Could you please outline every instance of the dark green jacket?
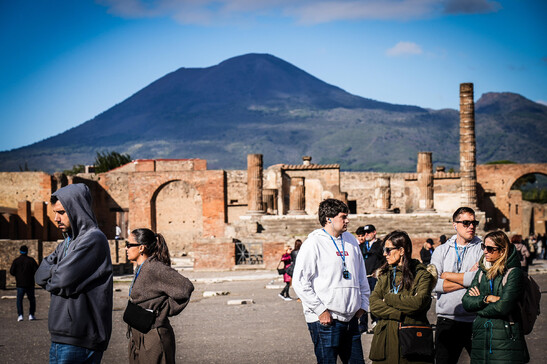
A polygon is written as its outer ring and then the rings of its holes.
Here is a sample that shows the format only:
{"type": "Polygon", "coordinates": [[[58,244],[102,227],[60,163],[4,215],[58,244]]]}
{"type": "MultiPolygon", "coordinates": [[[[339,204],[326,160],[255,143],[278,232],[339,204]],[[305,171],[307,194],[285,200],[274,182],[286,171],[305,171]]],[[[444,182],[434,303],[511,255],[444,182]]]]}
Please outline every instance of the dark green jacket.
{"type": "MultiPolygon", "coordinates": [[[[375,328],[369,358],[376,363],[410,363],[406,359],[401,357],[399,348],[398,329],[399,323],[423,325],[428,324],[427,313],[431,305],[431,293],[434,279],[423,264],[416,260],[412,260],[411,268],[416,274],[410,290],[401,288],[398,294],[390,293],[392,285],[392,267],[388,272],[380,274],[374,290],[370,297],[370,312],[379,319],[378,323],[375,328]]],[[[402,272],[397,268],[395,281],[397,286],[402,280],[402,272]]]]}
{"type": "Polygon", "coordinates": [[[492,283],[493,292],[491,292],[490,282],[486,277],[487,269],[484,264],[484,255],[479,262],[479,268],[483,273],[479,284],[480,271],[477,273],[470,287],[478,286],[481,294],[477,296],[470,296],[468,290],[462,300],[464,309],[471,312],[476,312],[477,316],[473,323],[471,363],[525,363],[529,361],[529,355],[520,323],[512,321],[519,316],[517,302],[523,293],[523,272],[520,268],[519,258],[515,248],[511,245],[504,274],[495,277],[492,283]],[[483,300],[486,295],[493,295],[501,297],[499,301],[487,304],[483,300]],[[509,272],[506,284],[502,285],[503,277],[509,268],[515,268],[509,272]]]}

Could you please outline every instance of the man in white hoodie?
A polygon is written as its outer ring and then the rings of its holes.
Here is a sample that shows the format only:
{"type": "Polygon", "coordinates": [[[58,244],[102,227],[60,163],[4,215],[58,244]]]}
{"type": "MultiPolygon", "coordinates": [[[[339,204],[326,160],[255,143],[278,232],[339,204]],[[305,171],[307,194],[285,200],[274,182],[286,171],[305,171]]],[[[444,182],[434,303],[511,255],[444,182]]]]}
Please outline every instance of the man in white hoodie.
{"type": "Polygon", "coordinates": [[[340,200],[328,199],[319,204],[319,221],[323,228],[313,231],[303,244],[298,255],[293,275],[293,288],[302,302],[305,318],[309,329],[318,363],[336,363],[337,357],[344,363],[364,363],[364,359],[358,325],[358,319],[368,310],[370,293],[365,266],[358,242],[352,234],[347,232],[349,208],[340,200]]]}

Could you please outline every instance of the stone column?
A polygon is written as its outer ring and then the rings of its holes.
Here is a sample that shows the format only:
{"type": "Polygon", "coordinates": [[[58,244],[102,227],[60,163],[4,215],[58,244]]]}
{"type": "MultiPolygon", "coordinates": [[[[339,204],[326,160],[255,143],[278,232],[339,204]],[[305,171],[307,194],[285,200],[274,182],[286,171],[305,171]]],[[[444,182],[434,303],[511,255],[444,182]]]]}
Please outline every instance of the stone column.
{"type": "Polygon", "coordinates": [[[432,164],[432,152],[418,152],[417,176],[419,189],[419,210],[426,212],[430,212],[434,211],[434,182],[432,164]]]}
{"type": "Polygon", "coordinates": [[[289,215],[306,215],[305,208],[305,177],[291,177],[290,196],[290,206],[289,215]]]}
{"type": "Polygon", "coordinates": [[[263,203],[262,204],[263,198],[263,158],[262,154],[248,154],[247,159],[247,178],[247,189],[248,215],[260,215],[264,214],[263,203]]]}
{"type": "Polygon", "coordinates": [[[17,213],[19,217],[19,221],[23,223],[18,227],[18,235],[19,239],[32,239],[32,226],[31,203],[28,201],[18,201],[18,209],[17,213]]]}
{"type": "Polygon", "coordinates": [[[460,165],[461,187],[461,205],[473,208],[477,208],[476,179],[476,151],[475,128],[474,101],[473,83],[462,83],[460,86],[460,165]]]}
{"type": "Polygon", "coordinates": [[[381,177],[377,177],[375,183],[375,192],[376,206],[375,213],[385,213],[389,212],[390,206],[391,208],[390,201],[391,194],[390,181],[390,176],[383,176],[381,177]]]}
{"type": "Polygon", "coordinates": [[[47,204],[44,202],[34,202],[34,216],[37,223],[37,229],[35,238],[42,240],[47,241],[49,236],[49,218],[47,214],[47,204]]]}
{"type": "Polygon", "coordinates": [[[277,190],[275,189],[263,189],[263,205],[265,210],[267,214],[277,214],[277,190]]]}

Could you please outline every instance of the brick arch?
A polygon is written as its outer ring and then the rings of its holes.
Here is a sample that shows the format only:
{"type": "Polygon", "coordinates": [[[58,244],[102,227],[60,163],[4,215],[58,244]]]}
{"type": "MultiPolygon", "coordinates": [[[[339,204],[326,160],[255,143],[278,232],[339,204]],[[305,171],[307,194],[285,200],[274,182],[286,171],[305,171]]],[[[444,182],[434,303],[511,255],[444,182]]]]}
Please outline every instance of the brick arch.
{"type": "Polygon", "coordinates": [[[503,165],[507,168],[503,168],[499,171],[503,171],[503,175],[506,179],[502,189],[499,191],[503,194],[507,194],[510,192],[511,188],[518,179],[526,175],[533,174],[540,174],[547,175],[547,164],[524,164],[520,165],[503,165]],[[513,166],[513,168],[510,167],[513,166]]]}
{"type": "Polygon", "coordinates": [[[173,182],[180,181],[187,183],[197,190],[202,199],[203,217],[203,236],[210,236],[223,237],[226,218],[225,187],[224,171],[206,171],[149,172],[135,173],[129,180],[129,220],[130,228],[141,227],[153,228],[153,221],[152,219],[155,200],[163,188],[173,182]]]}

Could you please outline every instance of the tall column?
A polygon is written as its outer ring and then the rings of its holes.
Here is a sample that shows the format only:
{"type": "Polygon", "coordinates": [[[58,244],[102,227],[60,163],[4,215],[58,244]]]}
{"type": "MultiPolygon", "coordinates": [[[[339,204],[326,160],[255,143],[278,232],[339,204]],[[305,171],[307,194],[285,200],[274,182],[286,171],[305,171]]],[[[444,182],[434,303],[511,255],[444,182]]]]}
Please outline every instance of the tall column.
{"type": "Polygon", "coordinates": [[[476,150],[475,127],[474,100],[473,83],[462,83],[460,86],[460,165],[461,187],[461,202],[462,206],[466,206],[474,208],[477,206],[476,181],[476,150]]]}
{"type": "Polygon", "coordinates": [[[19,217],[19,221],[22,222],[18,227],[18,239],[32,239],[32,226],[31,203],[28,201],[18,201],[18,209],[17,213],[19,217]]]}
{"type": "Polygon", "coordinates": [[[44,202],[34,202],[34,216],[37,223],[35,235],[34,239],[35,238],[46,241],[48,240],[49,232],[49,219],[47,213],[47,204],[44,202]]]}
{"type": "Polygon", "coordinates": [[[248,154],[247,159],[247,172],[248,176],[247,183],[247,190],[248,214],[253,215],[260,215],[264,214],[263,203],[262,204],[263,198],[263,158],[262,154],[248,154]]]}
{"type": "Polygon", "coordinates": [[[305,209],[305,177],[291,177],[290,196],[290,206],[289,215],[302,215],[306,214],[305,209]]]}
{"type": "Polygon", "coordinates": [[[375,212],[380,213],[384,213],[389,212],[390,206],[391,208],[390,201],[391,194],[390,181],[390,177],[388,176],[377,177],[375,183],[375,192],[376,206],[375,212]]]}
{"type": "Polygon", "coordinates": [[[432,152],[418,152],[417,176],[418,174],[419,198],[419,210],[424,211],[434,211],[434,184],[432,162],[432,152]]]}

